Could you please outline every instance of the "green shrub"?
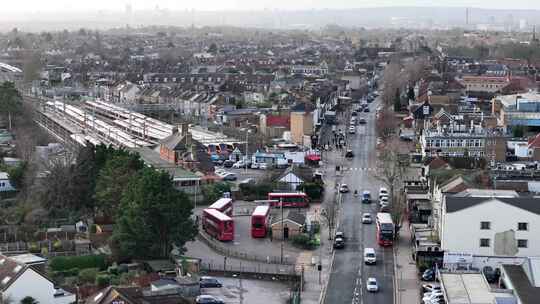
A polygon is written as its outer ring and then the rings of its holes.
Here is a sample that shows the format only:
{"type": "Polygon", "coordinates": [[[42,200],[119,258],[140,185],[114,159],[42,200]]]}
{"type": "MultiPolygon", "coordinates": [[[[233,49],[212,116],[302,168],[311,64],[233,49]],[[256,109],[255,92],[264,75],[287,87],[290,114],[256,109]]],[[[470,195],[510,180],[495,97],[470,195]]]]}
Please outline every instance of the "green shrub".
{"type": "Polygon", "coordinates": [[[96,282],[96,278],[98,273],[98,269],[96,268],[86,268],[88,269],[84,269],[79,272],[79,279],[80,283],[87,283],[92,284],[96,282]]]}
{"type": "Polygon", "coordinates": [[[115,275],[118,275],[119,274],[119,270],[118,266],[114,265],[115,266],[110,266],[108,269],[108,273],[115,275]]]}
{"type": "Polygon", "coordinates": [[[319,184],[315,183],[304,183],[300,185],[299,185],[297,190],[305,192],[308,197],[313,200],[320,200],[322,197],[324,188],[319,184]]]}
{"type": "Polygon", "coordinates": [[[97,226],[94,224],[93,223],[90,227],[90,233],[95,234],[97,231],[97,226]]]}
{"type": "Polygon", "coordinates": [[[291,238],[293,245],[305,249],[310,249],[312,248],[311,241],[308,235],[304,234],[301,234],[294,236],[291,238]]]}
{"type": "Polygon", "coordinates": [[[88,255],[86,256],[60,257],[56,257],[52,259],[50,266],[52,270],[57,271],[62,271],[74,268],[84,269],[89,268],[97,268],[100,270],[105,270],[107,266],[107,262],[104,255],[88,255]]]}
{"type": "Polygon", "coordinates": [[[102,274],[96,277],[96,284],[99,288],[103,288],[109,285],[110,285],[111,280],[111,276],[102,274]]]}

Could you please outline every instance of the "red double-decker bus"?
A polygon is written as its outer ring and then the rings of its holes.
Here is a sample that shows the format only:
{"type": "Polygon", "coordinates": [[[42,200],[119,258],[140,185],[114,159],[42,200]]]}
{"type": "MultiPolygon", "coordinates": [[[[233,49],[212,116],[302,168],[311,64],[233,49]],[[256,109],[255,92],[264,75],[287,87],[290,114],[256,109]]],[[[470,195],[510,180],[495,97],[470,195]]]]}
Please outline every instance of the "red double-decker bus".
{"type": "Polygon", "coordinates": [[[280,200],[283,204],[283,207],[309,207],[309,202],[310,202],[309,198],[305,193],[301,192],[295,192],[291,193],[268,193],[268,199],[270,202],[270,206],[275,207],[280,207],[280,200]]]}
{"type": "Polygon", "coordinates": [[[270,223],[270,206],[257,206],[253,212],[251,216],[251,234],[253,238],[262,238],[266,237],[270,223]]]}
{"type": "Polygon", "coordinates": [[[377,226],[377,241],[380,246],[392,246],[393,244],[395,229],[395,227],[390,213],[386,213],[382,212],[383,213],[377,213],[377,218],[376,222],[377,226]]]}
{"type": "Polygon", "coordinates": [[[202,224],[203,228],[208,234],[221,241],[232,241],[234,238],[234,222],[232,218],[225,214],[217,210],[213,209],[204,209],[203,212],[202,224]]]}
{"type": "Polygon", "coordinates": [[[231,198],[221,198],[208,207],[208,209],[213,209],[217,210],[226,215],[231,216],[233,215],[233,202],[231,198]]]}

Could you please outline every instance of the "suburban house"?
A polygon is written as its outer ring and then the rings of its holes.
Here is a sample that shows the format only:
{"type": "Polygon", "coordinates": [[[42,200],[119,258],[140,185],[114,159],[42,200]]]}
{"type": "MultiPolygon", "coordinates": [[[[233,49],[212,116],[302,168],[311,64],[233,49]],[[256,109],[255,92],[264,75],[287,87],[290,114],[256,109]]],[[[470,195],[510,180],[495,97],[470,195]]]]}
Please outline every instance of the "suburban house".
{"type": "Polygon", "coordinates": [[[523,257],[540,255],[540,243],[536,241],[540,230],[538,223],[540,219],[540,204],[538,204],[538,198],[517,196],[515,191],[487,190],[475,190],[463,195],[448,195],[444,197],[442,204],[442,211],[440,225],[440,235],[442,250],[450,252],[459,252],[480,255],[488,257],[492,256],[523,257]]]}
{"type": "Polygon", "coordinates": [[[55,286],[54,282],[42,273],[26,264],[17,261],[4,255],[0,255],[0,291],[2,299],[5,301],[9,299],[15,303],[19,303],[24,298],[30,296],[35,299],[38,303],[63,304],[70,304],[76,302],[76,295],[55,286]]]}
{"type": "Polygon", "coordinates": [[[110,286],[99,291],[86,299],[85,304],[189,304],[191,302],[174,291],[172,284],[165,285],[161,279],[149,288],[133,287],[118,287],[110,286]],[[173,292],[169,292],[172,288],[173,292]]]}
{"type": "Polygon", "coordinates": [[[314,177],[313,174],[313,170],[310,168],[302,168],[294,165],[289,167],[275,179],[276,181],[282,185],[288,190],[293,191],[297,191],[298,187],[299,186],[304,183],[313,181],[314,177]]]}
{"type": "Polygon", "coordinates": [[[308,102],[303,102],[298,104],[291,108],[290,116],[290,120],[292,141],[297,144],[308,146],[311,144],[311,136],[313,132],[314,125],[313,112],[315,108],[313,104],[308,102]]]}

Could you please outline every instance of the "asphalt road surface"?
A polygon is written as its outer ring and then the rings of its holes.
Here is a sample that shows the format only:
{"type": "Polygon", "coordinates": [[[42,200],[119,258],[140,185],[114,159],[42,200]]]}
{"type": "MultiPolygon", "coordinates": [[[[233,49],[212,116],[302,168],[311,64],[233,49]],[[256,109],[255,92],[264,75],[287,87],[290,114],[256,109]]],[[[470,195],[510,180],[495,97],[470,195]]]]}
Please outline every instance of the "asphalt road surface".
{"type": "MultiPolygon", "coordinates": [[[[361,215],[366,212],[371,213],[374,220],[378,209],[378,201],[374,200],[378,197],[379,188],[383,184],[375,178],[376,154],[375,112],[379,99],[369,105],[371,111],[367,113],[360,113],[359,117],[366,118],[367,124],[357,126],[357,133],[348,137],[349,147],[356,153],[353,159],[343,161],[344,167],[349,169],[344,173],[342,182],[347,184],[352,192],[343,195],[341,204],[340,223],[338,231],[344,231],[346,238],[346,247],[335,251],[335,257],[324,301],[328,304],[378,304],[392,304],[394,291],[393,280],[393,273],[394,261],[391,247],[381,247],[377,244],[375,223],[371,224],[361,224],[361,215]],[[369,247],[374,248],[377,254],[377,265],[365,265],[363,261],[363,249],[369,247]],[[356,188],[360,194],[365,190],[370,190],[373,200],[372,204],[361,204],[360,196],[354,197],[353,193],[356,188]],[[370,276],[378,280],[380,290],[376,293],[371,293],[366,291],[366,281],[370,276]]],[[[341,125],[342,130],[346,127],[341,125]]]]}

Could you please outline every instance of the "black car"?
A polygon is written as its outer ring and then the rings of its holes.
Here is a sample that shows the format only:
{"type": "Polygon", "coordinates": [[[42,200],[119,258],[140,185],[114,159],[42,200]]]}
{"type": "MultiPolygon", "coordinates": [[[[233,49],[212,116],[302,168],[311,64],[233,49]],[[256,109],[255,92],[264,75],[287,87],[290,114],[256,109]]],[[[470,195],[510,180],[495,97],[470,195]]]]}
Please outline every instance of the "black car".
{"type": "Polygon", "coordinates": [[[343,238],[342,238],[339,237],[335,238],[333,247],[336,249],[343,249],[345,246],[345,242],[343,238]]]}
{"type": "Polygon", "coordinates": [[[217,279],[210,277],[203,276],[202,278],[201,276],[199,283],[201,288],[220,288],[222,287],[222,283],[217,280],[217,279]]]}
{"type": "Polygon", "coordinates": [[[360,124],[366,124],[367,122],[365,118],[360,118],[358,122],[360,124]]]}
{"type": "Polygon", "coordinates": [[[364,110],[364,112],[370,112],[370,110],[367,106],[364,110]]]}
{"type": "Polygon", "coordinates": [[[346,151],[345,157],[349,158],[353,158],[354,156],[354,154],[352,150],[347,150],[347,153],[346,151]]]}
{"type": "Polygon", "coordinates": [[[432,269],[426,269],[422,275],[421,278],[421,280],[426,281],[434,281],[436,277],[435,271],[432,269]]]}
{"type": "Polygon", "coordinates": [[[211,295],[199,295],[201,296],[197,296],[196,301],[197,304],[224,304],[224,301],[218,298],[211,295]]]}
{"type": "Polygon", "coordinates": [[[355,111],[354,110],[351,114],[353,117],[358,115],[359,114],[355,111]]]}
{"type": "Polygon", "coordinates": [[[231,160],[226,160],[223,162],[223,166],[227,168],[230,168],[234,165],[235,161],[231,160]]]}

